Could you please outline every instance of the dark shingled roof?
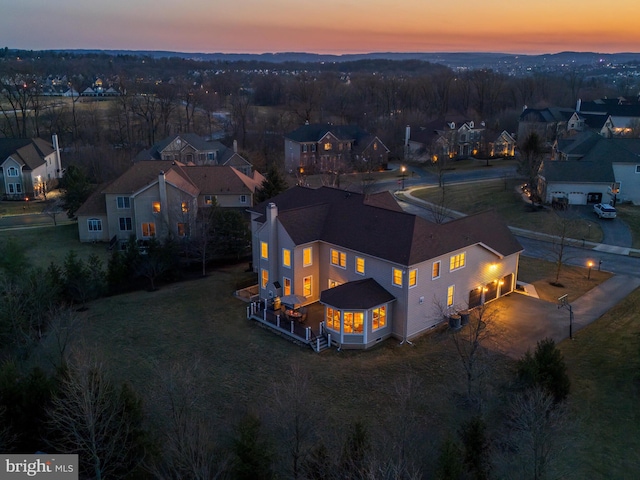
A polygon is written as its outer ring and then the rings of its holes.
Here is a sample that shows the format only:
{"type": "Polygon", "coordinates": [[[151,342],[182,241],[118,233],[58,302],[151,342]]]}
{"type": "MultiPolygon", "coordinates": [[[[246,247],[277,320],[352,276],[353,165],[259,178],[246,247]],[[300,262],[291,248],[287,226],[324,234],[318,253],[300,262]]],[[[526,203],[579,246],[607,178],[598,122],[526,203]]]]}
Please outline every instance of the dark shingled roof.
{"type": "Polygon", "coordinates": [[[320,302],[340,309],[369,309],[395,300],[395,297],[391,294],[373,279],[365,279],[361,280],[349,282],[321,292],[320,302]]]}
{"type": "Polygon", "coordinates": [[[198,151],[218,151],[217,162],[221,165],[228,161],[235,153],[232,149],[217,141],[208,141],[193,133],[183,133],[167,137],[161,141],[155,144],[149,149],[139,152],[133,161],[157,160],[161,160],[162,156],[162,151],[168,147],[178,137],[198,151]]]}
{"type": "Polygon", "coordinates": [[[0,162],[4,162],[10,156],[20,163],[25,166],[27,170],[32,170],[38,167],[44,163],[44,157],[54,152],[52,144],[41,138],[25,139],[12,139],[2,138],[0,141],[0,162]]]}
{"type": "Polygon", "coordinates": [[[266,205],[272,202],[278,207],[278,219],[282,225],[297,245],[317,241],[322,241],[403,265],[409,266],[475,244],[480,244],[501,256],[507,256],[523,249],[507,227],[494,212],[486,212],[466,217],[443,224],[437,224],[401,210],[389,192],[369,197],[328,187],[313,189],[302,187],[294,187],[271,199],[258,205],[250,210],[262,215],[256,220],[263,223],[266,205]],[[390,202],[381,198],[385,196],[396,204],[393,208],[387,208],[390,202]]]}

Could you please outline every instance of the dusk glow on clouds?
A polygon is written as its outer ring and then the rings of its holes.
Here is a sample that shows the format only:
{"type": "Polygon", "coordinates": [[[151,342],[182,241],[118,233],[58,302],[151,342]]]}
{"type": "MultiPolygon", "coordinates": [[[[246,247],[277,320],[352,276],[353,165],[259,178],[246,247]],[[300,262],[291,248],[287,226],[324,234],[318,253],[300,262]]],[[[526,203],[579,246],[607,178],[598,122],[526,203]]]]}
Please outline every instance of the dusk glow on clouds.
{"type": "Polygon", "coordinates": [[[5,6],[0,6],[0,47],[40,50],[73,48],[86,49],[164,50],[190,52],[258,53],[273,52],[293,52],[334,53],[480,51],[514,53],[551,53],[569,50],[603,52],[640,51],[640,34],[636,23],[640,17],[640,2],[636,0],[621,0],[613,4],[592,0],[583,0],[516,2],[512,0],[499,0],[444,2],[373,0],[326,0],[322,2],[303,0],[111,0],[104,2],[69,0],[21,0],[17,2],[2,0],[5,6]]]}

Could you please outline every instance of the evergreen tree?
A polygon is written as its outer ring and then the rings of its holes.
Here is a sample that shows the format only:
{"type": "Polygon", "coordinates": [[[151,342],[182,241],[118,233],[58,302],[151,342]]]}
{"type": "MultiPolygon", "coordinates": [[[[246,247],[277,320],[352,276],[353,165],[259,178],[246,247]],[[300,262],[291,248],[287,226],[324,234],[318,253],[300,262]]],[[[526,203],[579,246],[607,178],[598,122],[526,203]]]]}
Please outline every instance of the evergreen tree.
{"type": "Polygon", "coordinates": [[[261,423],[260,419],[253,415],[249,414],[242,419],[237,428],[237,436],[233,442],[233,448],[234,460],[232,466],[232,475],[235,480],[269,480],[275,478],[272,468],[274,454],[271,446],[263,436],[261,430],[261,423]]]}
{"type": "Polygon", "coordinates": [[[83,170],[75,166],[71,165],[66,170],[64,176],[61,180],[60,188],[64,191],[63,200],[63,207],[69,218],[73,218],[75,213],[88,198],[92,192],[93,188],[83,170]]]}
{"type": "Polygon", "coordinates": [[[254,197],[256,204],[270,199],[283,192],[289,188],[285,177],[275,163],[272,163],[268,168],[263,181],[260,188],[256,190],[254,197]]]}
{"type": "Polygon", "coordinates": [[[562,353],[557,347],[552,339],[547,338],[538,342],[536,349],[533,355],[528,351],[518,362],[517,368],[518,376],[523,385],[530,388],[537,386],[541,387],[551,395],[556,403],[563,401],[568,396],[570,389],[570,380],[567,373],[567,368],[562,353]]]}

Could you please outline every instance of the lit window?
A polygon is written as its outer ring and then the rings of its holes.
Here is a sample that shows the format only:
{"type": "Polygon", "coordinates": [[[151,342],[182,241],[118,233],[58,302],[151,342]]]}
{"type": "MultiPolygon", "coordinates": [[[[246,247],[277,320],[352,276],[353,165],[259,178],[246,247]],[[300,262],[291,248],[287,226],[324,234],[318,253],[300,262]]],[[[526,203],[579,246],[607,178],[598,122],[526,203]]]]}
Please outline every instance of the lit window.
{"type": "Polygon", "coordinates": [[[452,285],[453,286],[449,286],[447,292],[447,307],[449,307],[453,306],[454,302],[454,286],[452,285]]]}
{"type": "Polygon", "coordinates": [[[312,247],[308,247],[303,249],[303,266],[308,266],[312,265],[312,247]]]}
{"type": "Polygon", "coordinates": [[[303,296],[308,297],[312,296],[312,278],[313,277],[309,276],[303,278],[303,296]]]}
{"type": "Polygon", "coordinates": [[[161,209],[161,205],[159,201],[157,201],[152,203],[152,209],[153,213],[160,213],[161,209]]]}
{"type": "Polygon", "coordinates": [[[324,150],[327,151],[331,150],[332,148],[332,144],[330,142],[326,142],[324,145],[324,150]]]}
{"type": "Polygon", "coordinates": [[[187,223],[179,223],[177,224],[177,228],[178,236],[181,237],[186,237],[188,234],[188,227],[187,223]]]}
{"type": "Polygon", "coordinates": [[[465,265],[465,259],[466,255],[464,252],[459,254],[451,256],[450,259],[450,271],[453,271],[464,267],[465,265]]]}
{"type": "Polygon", "coordinates": [[[282,252],[282,263],[284,267],[290,268],[291,266],[291,251],[288,249],[284,249],[283,247],[282,252]]]}
{"type": "Polygon", "coordinates": [[[264,269],[261,269],[261,285],[264,290],[268,284],[269,276],[268,270],[264,269]]]}
{"type": "Polygon", "coordinates": [[[91,231],[102,231],[102,224],[100,219],[88,219],[88,230],[91,231]]]}
{"type": "Polygon", "coordinates": [[[364,317],[364,312],[351,312],[347,311],[343,313],[343,330],[345,334],[359,334],[363,333],[364,317]]]}
{"type": "Polygon", "coordinates": [[[209,206],[213,205],[214,201],[214,196],[210,195],[205,195],[204,197],[204,201],[205,205],[209,206]]]}
{"type": "Polygon", "coordinates": [[[409,287],[413,287],[416,286],[417,282],[417,269],[414,269],[409,271],[409,287]]]}
{"type": "Polygon", "coordinates": [[[378,329],[386,326],[386,309],[385,305],[380,307],[373,310],[372,328],[374,331],[378,329]]]}
{"type": "Polygon", "coordinates": [[[365,273],[365,259],[361,257],[356,257],[355,267],[356,271],[356,273],[364,275],[365,273]]]}
{"type": "Polygon", "coordinates": [[[393,273],[392,271],[393,279],[392,277],[393,285],[396,286],[402,286],[402,279],[403,273],[402,275],[402,270],[397,268],[393,268],[393,273]]]}
{"type": "Polygon", "coordinates": [[[283,290],[283,295],[291,295],[292,291],[291,290],[291,279],[284,277],[283,280],[283,285],[284,283],[283,290]]]}
{"type": "Polygon", "coordinates": [[[373,147],[374,150],[377,150],[378,149],[378,145],[377,142],[374,142],[373,147]]]}
{"type": "Polygon", "coordinates": [[[340,331],[340,310],[331,308],[327,308],[326,317],[326,327],[335,331],[340,331]]]}
{"type": "Polygon", "coordinates": [[[264,259],[268,259],[268,243],[263,241],[260,242],[261,250],[261,257],[264,259]]]}
{"type": "Polygon", "coordinates": [[[132,229],[132,219],[129,217],[120,217],[119,220],[119,227],[120,231],[131,231],[132,229]]]}
{"type": "Polygon", "coordinates": [[[346,253],[338,251],[338,250],[331,249],[331,264],[334,265],[344,268],[346,268],[346,253]]]}
{"type": "Polygon", "coordinates": [[[183,213],[187,213],[189,211],[189,207],[187,202],[182,202],[181,204],[181,208],[183,213]]]}
{"type": "Polygon", "coordinates": [[[150,237],[155,236],[156,231],[155,228],[155,223],[151,222],[147,222],[149,223],[142,223],[142,236],[145,237],[150,237]]]}
{"type": "Polygon", "coordinates": [[[128,197],[117,197],[117,208],[120,209],[126,209],[130,208],[130,198],[128,197]]]}
{"type": "Polygon", "coordinates": [[[432,279],[436,279],[440,277],[440,272],[441,262],[439,261],[433,263],[432,272],[432,279]]]}

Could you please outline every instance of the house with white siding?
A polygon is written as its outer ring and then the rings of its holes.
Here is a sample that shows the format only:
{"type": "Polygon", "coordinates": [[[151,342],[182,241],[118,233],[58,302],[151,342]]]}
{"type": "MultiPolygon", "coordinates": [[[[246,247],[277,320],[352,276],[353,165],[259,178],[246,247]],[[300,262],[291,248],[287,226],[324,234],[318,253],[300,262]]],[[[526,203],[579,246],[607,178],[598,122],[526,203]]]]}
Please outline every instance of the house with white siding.
{"type": "Polygon", "coordinates": [[[362,349],[371,347],[391,336],[406,342],[443,323],[445,315],[472,308],[512,292],[515,287],[521,246],[504,223],[491,211],[440,224],[436,224],[403,211],[390,193],[363,195],[327,187],[316,189],[297,186],[250,209],[253,245],[253,267],[258,276],[260,300],[266,305],[273,300],[293,295],[303,299],[302,305],[322,304],[323,310],[323,334],[330,334],[331,342],[342,348],[362,349]]]}

